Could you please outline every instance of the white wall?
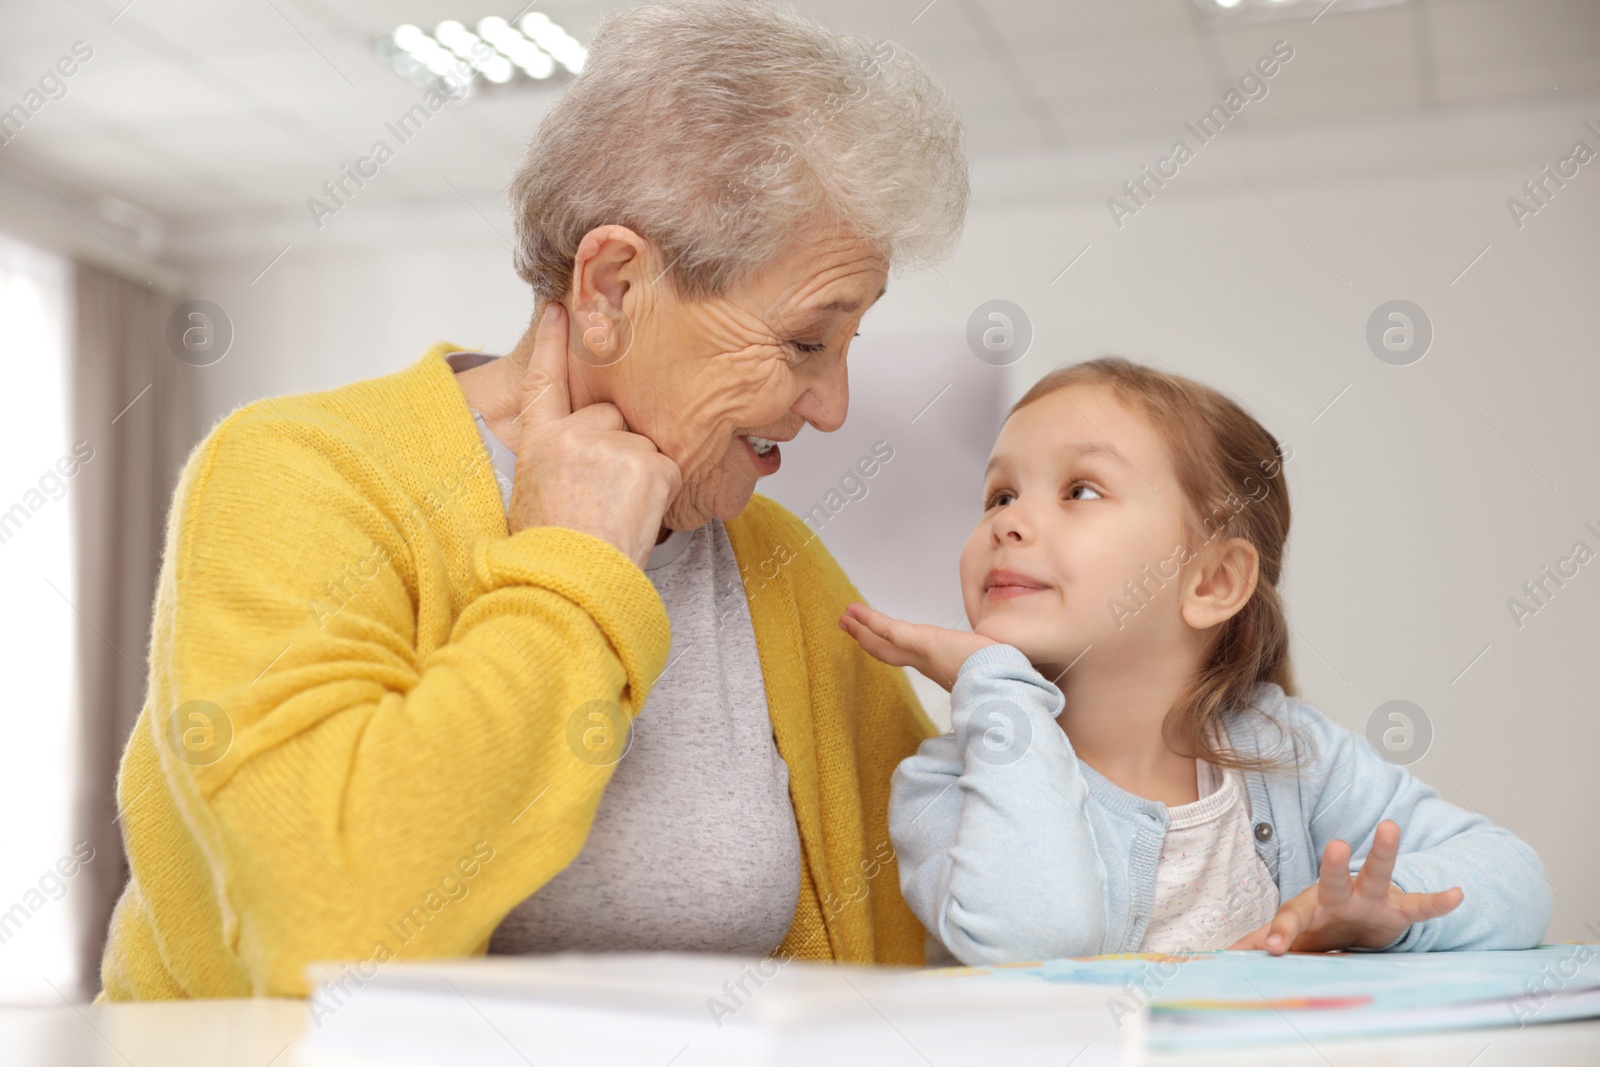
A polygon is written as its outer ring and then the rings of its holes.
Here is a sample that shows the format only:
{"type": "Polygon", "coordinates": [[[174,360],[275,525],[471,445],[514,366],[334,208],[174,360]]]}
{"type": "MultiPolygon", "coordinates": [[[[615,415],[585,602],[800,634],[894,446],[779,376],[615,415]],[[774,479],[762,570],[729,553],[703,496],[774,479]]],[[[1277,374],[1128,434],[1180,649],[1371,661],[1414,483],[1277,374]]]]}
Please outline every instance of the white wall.
{"type": "MultiPolygon", "coordinates": [[[[811,503],[878,436],[895,440],[898,454],[868,498],[840,513],[823,534],[865,595],[889,612],[930,619],[959,608],[954,559],[976,513],[976,481],[998,411],[1048,368],[1115,351],[1199,378],[1235,396],[1296,451],[1287,473],[1296,512],[1285,583],[1299,682],[1308,700],[1358,732],[1384,700],[1409,698],[1433,721],[1434,745],[1411,769],[1450,800],[1512,828],[1537,848],[1558,891],[1549,940],[1600,938],[1600,856],[1587,846],[1600,795],[1592,764],[1600,749],[1600,563],[1588,565],[1519,630],[1506,601],[1581,539],[1600,550],[1600,485],[1599,362],[1600,162],[1587,167],[1519,232],[1504,204],[1542,166],[1566,154],[1600,106],[1593,100],[1538,112],[1240,132],[1206,150],[1119,231],[1104,200],[1171,142],[1161,137],[1089,146],[1067,158],[979,162],[978,196],[960,252],[937,270],[894,279],[853,352],[852,418],[831,442],[807,429],[765,490],[799,511],[811,503]],[[1036,330],[1032,351],[1008,373],[981,366],[962,347],[967,315],[995,296],[1022,305],[1036,330]],[[1435,324],[1432,351],[1409,368],[1380,363],[1363,339],[1368,314],[1393,297],[1417,302],[1435,324]],[[957,377],[963,382],[911,429],[892,420],[957,377]]],[[[265,237],[224,256],[206,250],[240,243],[192,233],[193,295],[217,301],[233,316],[238,341],[207,381],[208,418],[261,395],[326,387],[407,366],[436,338],[501,351],[514,343],[531,308],[497,232],[462,205],[430,204],[409,213],[349,219],[344,240],[265,237]],[[296,246],[252,285],[273,254],[292,239],[296,246]]],[[[940,690],[921,687],[936,712],[940,690]]]]}

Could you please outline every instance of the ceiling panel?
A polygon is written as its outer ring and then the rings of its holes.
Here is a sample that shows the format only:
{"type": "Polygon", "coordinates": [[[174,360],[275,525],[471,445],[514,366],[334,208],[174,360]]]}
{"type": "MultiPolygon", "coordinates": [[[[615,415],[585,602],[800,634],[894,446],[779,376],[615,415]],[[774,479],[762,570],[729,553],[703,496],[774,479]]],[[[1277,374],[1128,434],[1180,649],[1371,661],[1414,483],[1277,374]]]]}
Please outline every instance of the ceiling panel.
{"type": "Polygon", "coordinates": [[[1041,40],[1085,32],[1096,37],[1103,33],[1119,46],[1149,37],[1193,32],[1196,20],[1188,0],[1154,0],[1150,2],[1129,2],[1125,0],[1058,0],[1054,3],[1021,2],[1012,3],[1007,0],[956,0],[956,3],[983,3],[995,19],[1021,27],[1031,27],[1027,32],[1041,40]]]}
{"type": "MultiPolygon", "coordinates": [[[[1335,6],[1313,24],[1309,17],[1231,26],[1200,18],[1189,0],[797,0],[799,7],[838,31],[891,38],[923,57],[947,81],[964,118],[970,150],[987,161],[1049,149],[1070,150],[1103,142],[1165,138],[1217,100],[1277,39],[1291,40],[1297,56],[1240,118],[1246,125],[1402,113],[1441,104],[1482,108],[1600,91],[1600,4],[1590,0],[1422,0],[1365,12],[1335,6]]],[[[0,158],[90,188],[111,190],[173,219],[210,218],[231,210],[299,210],[324,181],[368,148],[420,94],[377,59],[372,42],[402,21],[430,27],[446,17],[472,23],[506,5],[458,0],[133,0],[11,0],[0,9],[0,107],[10,106],[75,39],[91,40],[96,56],[70,82],[66,98],[47,105],[0,158]]],[[[558,88],[478,95],[441,111],[361,195],[360,202],[454,194],[444,178],[479,202],[492,202],[558,88]]],[[[539,6],[585,41],[611,5],[578,0],[548,0],[539,6]]]]}
{"type": "Polygon", "coordinates": [[[101,14],[111,29],[129,22],[159,28],[168,39],[191,48],[207,48],[230,43],[269,43],[282,47],[301,40],[292,24],[298,8],[282,0],[259,0],[247,3],[219,3],[200,0],[124,0],[84,0],[77,6],[101,14]]]}

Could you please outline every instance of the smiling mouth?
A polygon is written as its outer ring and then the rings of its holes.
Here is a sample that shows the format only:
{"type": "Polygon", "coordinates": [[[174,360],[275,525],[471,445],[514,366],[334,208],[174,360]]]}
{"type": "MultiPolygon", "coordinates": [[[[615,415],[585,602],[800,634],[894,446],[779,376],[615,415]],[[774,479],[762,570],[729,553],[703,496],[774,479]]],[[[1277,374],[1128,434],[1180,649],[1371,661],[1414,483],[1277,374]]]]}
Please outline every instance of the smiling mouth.
{"type": "Polygon", "coordinates": [[[1002,584],[996,584],[986,588],[984,596],[996,599],[1010,599],[1029,594],[1045,592],[1045,588],[1029,586],[1002,584]]]}
{"type": "Polygon", "coordinates": [[[1044,591],[1048,586],[1037,578],[1024,572],[1015,571],[1002,567],[997,567],[985,573],[983,594],[984,598],[1009,599],[1032,593],[1044,591]]]}
{"type": "Polygon", "coordinates": [[[765,456],[779,443],[775,440],[764,438],[751,434],[741,436],[750,443],[757,455],[765,456]]]}
{"type": "Polygon", "coordinates": [[[782,454],[779,440],[763,438],[755,435],[738,435],[738,439],[744,446],[759,478],[777,473],[782,463],[782,454]]]}

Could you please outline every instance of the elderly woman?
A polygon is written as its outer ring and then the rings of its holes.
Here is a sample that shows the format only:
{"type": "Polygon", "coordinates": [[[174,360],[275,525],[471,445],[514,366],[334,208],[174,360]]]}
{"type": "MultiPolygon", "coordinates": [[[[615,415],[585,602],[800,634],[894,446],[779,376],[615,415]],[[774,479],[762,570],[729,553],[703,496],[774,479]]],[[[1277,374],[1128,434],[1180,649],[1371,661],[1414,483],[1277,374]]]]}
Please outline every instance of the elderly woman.
{"type": "Polygon", "coordinates": [[[693,950],[845,961],[921,963],[925,933],[902,901],[885,819],[890,773],[933,730],[902,673],[867,656],[837,621],[857,592],[800,520],[753,489],[805,424],[829,433],[847,417],[846,352],[894,261],[943,255],[958,237],[968,191],[959,120],[935,82],[907,53],[829,32],[753,3],[715,0],[638,7],[603,24],[584,71],[545,117],[511,185],[518,274],[535,292],[534,323],[508,356],[436,348],[399,373],[325,392],[250,403],[222,420],[188,458],[173,504],[156,602],[148,696],[121,766],[119,797],[132,875],[112,920],[102,977],[108,999],[307,994],[306,963],[347,959],[361,978],[388,958],[589,950],[693,950]]]}

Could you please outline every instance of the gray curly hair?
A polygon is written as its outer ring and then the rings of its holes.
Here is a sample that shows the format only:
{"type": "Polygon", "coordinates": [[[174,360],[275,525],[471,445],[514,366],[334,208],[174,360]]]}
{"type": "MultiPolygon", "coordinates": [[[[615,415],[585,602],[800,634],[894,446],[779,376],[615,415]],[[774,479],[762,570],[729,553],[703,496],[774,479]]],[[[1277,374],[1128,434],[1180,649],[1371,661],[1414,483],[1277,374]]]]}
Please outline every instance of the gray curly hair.
{"type": "Polygon", "coordinates": [[[656,244],[668,266],[675,292],[688,300],[714,297],[760,273],[810,223],[842,225],[894,262],[931,263],[948,255],[958,240],[970,192],[962,126],[945,88],[919,60],[889,43],[836,34],[758,0],[664,0],[610,17],[595,34],[583,72],[544,116],[509,185],[509,201],[516,234],[514,267],[542,304],[570,290],[572,263],[583,236],[598,225],[623,224],[656,244]]]}

